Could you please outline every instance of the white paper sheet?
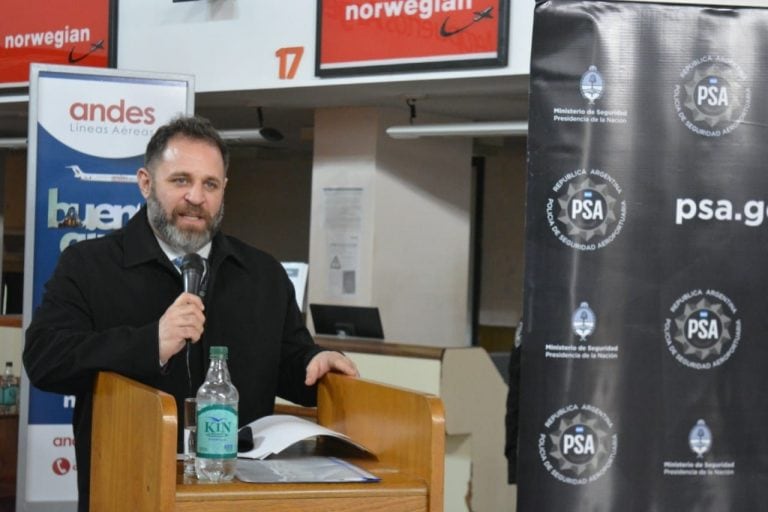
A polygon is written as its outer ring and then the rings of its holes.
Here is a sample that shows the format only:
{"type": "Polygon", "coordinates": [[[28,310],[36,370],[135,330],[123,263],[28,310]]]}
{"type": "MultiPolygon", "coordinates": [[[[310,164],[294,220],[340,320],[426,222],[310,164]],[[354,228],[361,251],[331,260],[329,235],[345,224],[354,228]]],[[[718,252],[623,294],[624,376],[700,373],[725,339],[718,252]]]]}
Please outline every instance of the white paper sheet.
{"type": "Polygon", "coordinates": [[[377,482],[380,478],[356,466],[334,457],[303,456],[299,457],[281,458],[266,460],[241,459],[237,461],[236,477],[241,481],[255,483],[292,482],[301,483],[344,482],[377,482]]]}
{"type": "Polygon", "coordinates": [[[253,459],[263,459],[271,455],[279,453],[294,444],[306,439],[315,438],[319,436],[330,436],[344,441],[367,453],[371,453],[368,449],[354,441],[346,435],[326,428],[310,421],[292,415],[271,415],[257,420],[247,425],[252,431],[254,443],[254,449],[238,453],[238,457],[253,459]]]}

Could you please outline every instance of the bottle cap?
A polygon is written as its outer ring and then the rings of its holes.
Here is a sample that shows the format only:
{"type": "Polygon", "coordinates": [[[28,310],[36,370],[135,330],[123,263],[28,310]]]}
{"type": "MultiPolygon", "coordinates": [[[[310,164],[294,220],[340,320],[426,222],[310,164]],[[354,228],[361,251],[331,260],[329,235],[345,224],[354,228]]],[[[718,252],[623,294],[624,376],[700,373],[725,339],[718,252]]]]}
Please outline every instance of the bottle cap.
{"type": "Polygon", "coordinates": [[[227,359],[228,355],[228,347],[224,346],[210,346],[210,358],[214,359],[227,359]]]}

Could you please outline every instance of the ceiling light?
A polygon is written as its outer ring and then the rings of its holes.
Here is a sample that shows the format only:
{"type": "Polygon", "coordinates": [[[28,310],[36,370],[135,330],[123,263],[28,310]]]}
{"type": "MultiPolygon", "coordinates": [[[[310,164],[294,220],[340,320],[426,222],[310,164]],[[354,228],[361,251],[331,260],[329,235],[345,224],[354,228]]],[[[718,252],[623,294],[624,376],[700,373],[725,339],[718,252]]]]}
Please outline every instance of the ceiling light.
{"type": "Polygon", "coordinates": [[[25,103],[29,101],[29,94],[10,94],[8,95],[0,95],[0,103],[25,103]]]}
{"type": "Polygon", "coordinates": [[[0,149],[25,149],[27,146],[27,138],[0,138],[0,149]]]}
{"type": "Polygon", "coordinates": [[[409,139],[423,137],[473,137],[496,136],[527,136],[528,130],[528,123],[524,121],[512,121],[510,122],[482,122],[466,123],[392,126],[385,131],[389,136],[396,139],[409,139]]]}

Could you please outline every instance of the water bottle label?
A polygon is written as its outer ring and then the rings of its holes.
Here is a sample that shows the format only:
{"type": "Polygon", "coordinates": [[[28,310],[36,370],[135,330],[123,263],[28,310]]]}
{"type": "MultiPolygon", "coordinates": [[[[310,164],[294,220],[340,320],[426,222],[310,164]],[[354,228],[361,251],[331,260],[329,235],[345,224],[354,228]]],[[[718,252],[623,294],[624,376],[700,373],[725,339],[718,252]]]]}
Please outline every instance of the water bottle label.
{"type": "Polygon", "coordinates": [[[196,456],[202,458],[235,458],[237,454],[237,409],[231,406],[220,404],[202,406],[197,412],[197,449],[196,456]]]}
{"type": "Polygon", "coordinates": [[[14,386],[10,386],[8,387],[2,388],[2,395],[0,398],[0,405],[9,406],[15,406],[17,402],[18,388],[14,386]]]}

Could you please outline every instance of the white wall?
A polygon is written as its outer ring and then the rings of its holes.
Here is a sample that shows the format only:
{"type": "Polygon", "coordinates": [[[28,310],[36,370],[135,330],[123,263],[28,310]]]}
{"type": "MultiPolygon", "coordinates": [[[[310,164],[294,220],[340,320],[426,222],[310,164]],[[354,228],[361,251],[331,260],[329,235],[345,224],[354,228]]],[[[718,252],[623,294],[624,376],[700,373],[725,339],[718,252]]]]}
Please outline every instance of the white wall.
{"type": "Polygon", "coordinates": [[[370,108],[318,109],[315,120],[315,143],[312,194],[309,295],[309,302],[375,306],[380,307],[385,336],[389,341],[438,346],[464,346],[469,344],[470,237],[472,180],[470,139],[423,139],[397,142],[385,135],[385,128],[401,121],[402,113],[370,108]],[[328,249],[329,234],[324,219],[324,189],[335,187],[360,187],[363,191],[362,226],[359,243],[358,292],[352,296],[336,295],[329,285],[329,270],[333,256],[328,249]]]}
{"type": "Polygon", "coordinates": [[[471,241],[473,184],[471,162],[473,141],[468,138],[426,138],[410,140],[394,140],[383,132],[389,126],[402,123],[402,113],[384,110],[379,117],[379,135],[377,143],[376,225],[374,255],[374,301],[386,312],[394,339],[420,344],[443,346],[465,346],[470,344],[471,241]]]}
{"type": "Polygon", "coordinates": [[[308,286],[308,303],[363,305],[373,305],[373,286],[374,195],[376,185],[375,150],[378,128],[375,109],[340,108],[336,109],[318,109],[315,115],[315,132],[312,180],[312,203],[310,237],[310,262],[308,286]],[[348,251],[357,251],[357,286],[355,296],[346,298],[335,296],[330,290],[330,269],[333,256],[328,246],[337,236],[327,228],[325,188],[359,188],[362,194],[360,215],[361,223],[355,247],[349,246],[348,251]]]}
{"type": "Polygon", "coordinates": [[[0,368],[4,368],[6,361],[13,361],[14,373],[18,376],[21,372],[21,356],[23,344],[23,340],[22,329],[18,328],[4,327],[0,327],[0,368]]]}

